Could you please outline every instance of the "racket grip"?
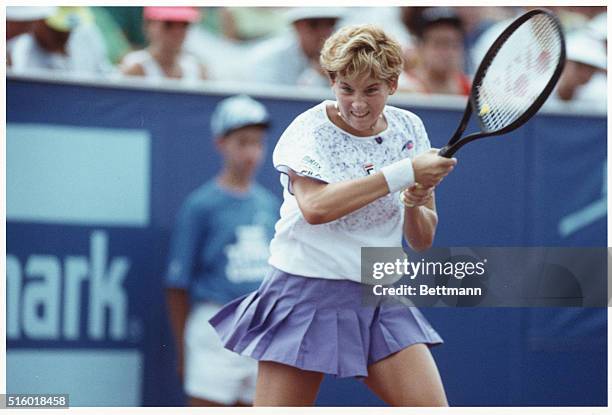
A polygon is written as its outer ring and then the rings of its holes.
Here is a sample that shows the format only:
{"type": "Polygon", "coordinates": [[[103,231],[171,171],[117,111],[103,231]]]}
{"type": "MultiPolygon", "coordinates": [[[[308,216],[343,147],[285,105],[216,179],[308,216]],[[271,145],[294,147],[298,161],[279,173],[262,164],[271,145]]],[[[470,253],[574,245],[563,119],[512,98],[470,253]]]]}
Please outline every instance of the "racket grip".
{"type": "Polygon", "coordinates": [[[455,151],[452,150],[452,147],[447,145],[440,149],[440,150],[438,153],[439,156],[447,158],[452,158],[452,157],[455,152],[455,151]]]}

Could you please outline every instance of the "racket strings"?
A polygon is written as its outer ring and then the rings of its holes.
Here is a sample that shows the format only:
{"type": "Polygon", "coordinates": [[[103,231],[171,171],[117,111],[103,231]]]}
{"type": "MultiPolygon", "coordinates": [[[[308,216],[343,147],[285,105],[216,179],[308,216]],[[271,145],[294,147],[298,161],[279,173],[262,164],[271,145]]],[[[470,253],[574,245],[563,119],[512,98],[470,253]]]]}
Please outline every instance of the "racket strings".
{"type": "Polygon", "coordinates": [[[534,16],[517,28],[501,46],[486,72],[480,85],[476,87],[475,99],[477,107],[477,113],[487,131],[494,131],[504,128],[520,117],[534,102],[540,95],[550,80],[562,56],[562,45],[561,34],[553,19],[544,13],[534,16]]]}

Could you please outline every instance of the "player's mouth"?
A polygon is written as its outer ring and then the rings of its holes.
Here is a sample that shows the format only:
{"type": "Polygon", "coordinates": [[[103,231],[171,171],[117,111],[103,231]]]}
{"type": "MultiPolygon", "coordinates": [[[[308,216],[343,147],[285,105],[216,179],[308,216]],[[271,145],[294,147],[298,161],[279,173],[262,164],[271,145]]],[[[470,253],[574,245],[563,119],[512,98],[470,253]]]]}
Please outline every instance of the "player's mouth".
{"type": "Polygon", "coordinates": [[[358,119],[363,119],[367,117],[370,113],[369,110],[368,112],[361,114],[356,113],[352,112],[351,113],[352,116],[358,119]]]}

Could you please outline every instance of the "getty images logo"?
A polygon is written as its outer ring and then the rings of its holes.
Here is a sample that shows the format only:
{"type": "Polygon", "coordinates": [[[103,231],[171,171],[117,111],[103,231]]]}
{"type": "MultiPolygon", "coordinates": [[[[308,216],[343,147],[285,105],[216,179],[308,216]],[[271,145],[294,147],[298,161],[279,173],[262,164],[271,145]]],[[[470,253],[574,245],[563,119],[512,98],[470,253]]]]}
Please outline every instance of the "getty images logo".
{"type": "Polygon", "coordinates": [[[71,340],[82,339],[85,335],[92,340],[125,340],[128,332],[127,316],[128,298],[123,284],[130,267],[130,260],[125,257],[108,258],[108,234],[103,231],[93,231],[90,237],[90,258],[83,256],[66,256],[63,260],[53,255],[34,254],[29,256],[23,265],[15,255],[7,255],[7,339],[29,338],[35,340],[71,340]],[[81,318],[86,318],[86,334],[80,332],[81,318]],[[87,303],[82,305],[82,298],[87,303]]]}

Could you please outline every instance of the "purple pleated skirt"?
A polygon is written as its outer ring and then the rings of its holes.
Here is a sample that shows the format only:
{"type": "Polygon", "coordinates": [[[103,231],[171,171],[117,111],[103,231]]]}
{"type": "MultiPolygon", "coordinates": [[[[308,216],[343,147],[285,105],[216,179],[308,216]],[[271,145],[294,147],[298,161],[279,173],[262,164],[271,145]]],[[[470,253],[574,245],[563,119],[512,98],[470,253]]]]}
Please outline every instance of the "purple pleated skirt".
{"type": "Polygon", "coordinates": [[[262,283],[258,290],[234,300],[226,305],[209,320],[219,335],[226,348],[261,361],[273,361],[297,367],[304,370],[321,372],[341,377],[367,377],[368,366],[413,344],[422,343],[431,346],[442,343],[442,339],[416,307],[387,303],[381,303],[377,305],[363,305],[363,284],[347,280],[334,280],[297,276],[274,269],[262,283]]]}

